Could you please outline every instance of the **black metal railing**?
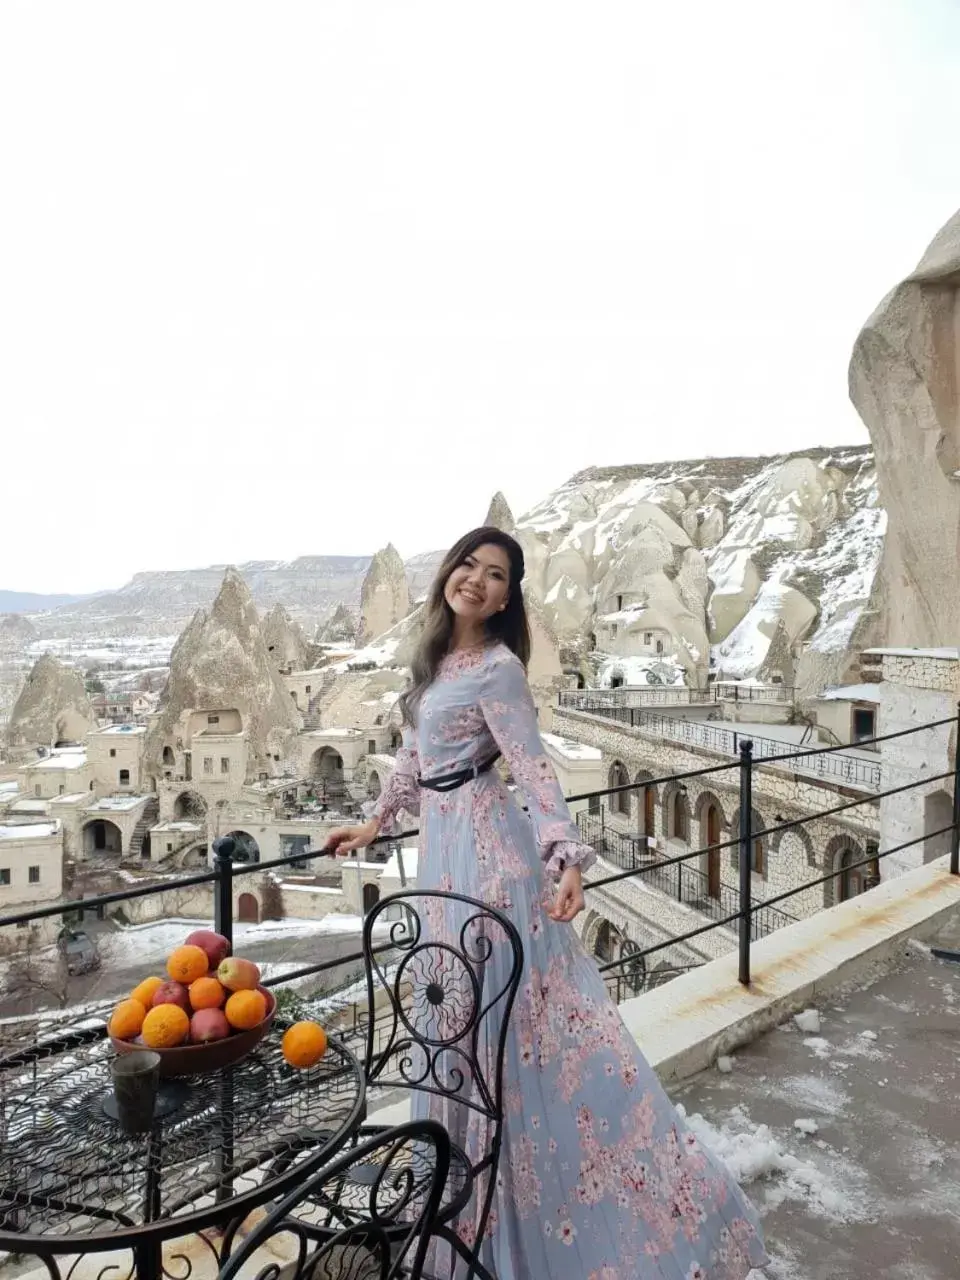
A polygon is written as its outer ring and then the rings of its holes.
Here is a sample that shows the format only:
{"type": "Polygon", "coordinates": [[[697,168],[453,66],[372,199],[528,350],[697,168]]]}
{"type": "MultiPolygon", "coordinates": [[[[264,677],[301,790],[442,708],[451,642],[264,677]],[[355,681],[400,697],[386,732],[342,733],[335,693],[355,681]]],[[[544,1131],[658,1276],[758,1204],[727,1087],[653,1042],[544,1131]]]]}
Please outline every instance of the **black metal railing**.
{"type": "MultiPolygon", "coordinates": [[[[606,975],[618,969],[629,976],[650,957],[720,927],[735,927],[738,933],[740,982],[750,982],[750,943],[791,921],[781,904],[805,892],[859,871],[878,882],[880,860],[949,834],[950,874],[960,876],[960,765],[955,758],[952,768],[936,775],[927,775],[878,793],[865,794],[759,830],[754,826],[753,787],[754,770],[767,759],[754,757],[752,740],[740,740],[738,760],[571,796],[570,803],[590,802],[669,783],[714,776],[737,769],[739,782],[739,830],[732,838],[663,858],[651,859],[639,843],[614,843],[609,851],[620,870],[585,883],[588,893],[624,880],[652,877],[667,891],[709,917],[702,925],[642,949],[634,944],[628,955],[600,965],[606,975]],[[755,842],[869,805],[941,782],[952,785],[952,822],[884,850],[875,847],[866,857],[754,903],[752,893],[752,868],[755,842]],[[718,900],[709,890],[703,893],[703,872],[684,864],[735,848],[739,867],[739,893],[729,888],[718,900]]],[[[107,908],[151,895],[177,893],[188,887],[212,885],[215,929],[230,939],[233,935],[233,892],[236,879],[302,864],[303,851],[253,864],[234,862],[234,839],[223,837],[214,842],[214,869],[90,897],[27,908],[0,916],[0,927],[14,928],[57,917],[69,919],[87,910],[102,914],[107,908]]],[[[363,962],[363,953],[357,952],[302,966],[268,982],[278,986],[363,962]]],[[[960,730],[960,710],[957,715],[871,739],[870,746],[941,728],[960,730]]],[[[793,750],[778,760],[798,766],[814,757],[836,755],[836,747],[793,750]]],[[[413,829],[374,841],[378,845],[392,844],[419,834],[413,829]]]]}
{"type": "MultiPolygon", "coordinates": [[[[739,756],[741,742],[750,741],[758,754],[753,764],[782,765],[792,761],[795,773],[854,788],[879,789],[882,781],[880,761],[851,754],[849,747],[799,749],[798,745],[712,723],[651,712],[641,707],[616,705],[601,700],[577,706],[576,711],[613,720],[638,733],[727,756],[739,756]]],[[[875,739],[859,743],[857,749],[868,747],[875,739]]]]}
{"type": "MultiPolygon", "coordinates": [[[[584,839],[606,860],[625,870],[643,871],[642,881],[645,886],[655,889],[679,903],[693,908],[703,915],[718,921],[740,914],[740,892],[723,880],[718,866],[713,876],[682,861],[663,861],[650,849],[645,837],[635,837],[608,825],[603,816],[582,812],[577,815],[577,822],[584,839]]],[[[797,917],[779,909],[758,904],[753,916],[751,937],[755,940],[796,921],[797,917]]],[[[719,858],[719,850],[708,850],[704,856],[719,858]]],[[[595,887],[595,882],[589,882],[587,887],[595,887]]]]}
{"type": "Polygon", "coordinates": [[[744,684],[734,681],[718,681],[705,688],[692,688],[684,686],[622,686],[610,688],[594,688],[559,691],[558,704],[561,708],[588,710],[591,704],[598,705],[628,707],[639,709],[661,706],[699,706],[725,702],[760,704],[791,705],[795,698],[795,687],[781,684],[744,684]]]}

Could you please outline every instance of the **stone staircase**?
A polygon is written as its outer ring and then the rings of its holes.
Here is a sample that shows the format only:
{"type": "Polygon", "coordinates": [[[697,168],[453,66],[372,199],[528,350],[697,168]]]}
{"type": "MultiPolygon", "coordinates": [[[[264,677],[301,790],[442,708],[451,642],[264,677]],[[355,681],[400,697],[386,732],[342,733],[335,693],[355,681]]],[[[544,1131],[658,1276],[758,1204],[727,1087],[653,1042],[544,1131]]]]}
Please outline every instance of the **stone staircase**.
{"type": "Polygon", "coordinates": [[[125,860],[140,862],[142,855],[144,841],[150,830],[158,822],[159,814],[159,801],[157,797],[151,797],[147,802],[134,830],[131,839],[129,852],[125,860]]]}

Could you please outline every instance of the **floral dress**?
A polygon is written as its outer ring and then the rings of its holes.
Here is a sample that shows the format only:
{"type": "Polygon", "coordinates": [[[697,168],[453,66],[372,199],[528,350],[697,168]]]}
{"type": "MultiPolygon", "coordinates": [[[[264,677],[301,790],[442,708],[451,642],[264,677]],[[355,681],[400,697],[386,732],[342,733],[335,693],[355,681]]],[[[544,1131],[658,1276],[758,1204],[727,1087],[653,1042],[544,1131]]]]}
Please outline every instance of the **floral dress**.
{"type": "MultiPolygon", "coordinates": [[[[456,651],[445,659],[420,704],[417,730],[407,731],[395,770],[374,811],[387,829],[401,811],[420,815],[419,889],[440,888],[477,898],[508,913],[524,942],[524,972],[508,1031],[505,1065],[505,1120],[499,1172],[480,1261],[500,1280],[740,1280],[766,1260],[755,1212],[729,1174],[685,1127],[607,994],[602,977],[569,924],[553,922],[545,912],[555,897],[555,880],[565,866],[589,866],[596,854],[580,838],[540,738],[533,701],[522,664],[505,645],[497,644],[481,649],[456,651]],[[488,760],[499,747],[528,808],[525,814],[494,769],[446,794],[418,787],[417,775],[433,779],[488,760]]],[[[465,1107],[433,1099],[429,1109],[468,1151],[483,1140],[465,1107]]],[[[457,1228],[468,1241],[476,1228],[467,1219],[457,1228]]],[[[458,1274],[448,1260],[440,1275],[458,1274]]]]}

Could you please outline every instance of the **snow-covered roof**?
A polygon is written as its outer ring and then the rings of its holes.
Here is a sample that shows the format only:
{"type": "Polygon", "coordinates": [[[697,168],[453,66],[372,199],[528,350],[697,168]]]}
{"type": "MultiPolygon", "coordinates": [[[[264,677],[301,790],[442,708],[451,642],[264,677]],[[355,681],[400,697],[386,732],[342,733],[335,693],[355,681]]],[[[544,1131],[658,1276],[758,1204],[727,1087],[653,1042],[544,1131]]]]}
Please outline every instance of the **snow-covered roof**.
{"type": "Polygon", "coordinates": [[[52,797],[49,803],[63,805],[76,804],[82,801],[88,801],[90,792],[86,791],[66,794],[52,797]]]}
{"type": "Polygon", "coordinates": [[[87,806],[87,812],[102,811],[111,811],[128,812],[151,798],[147,796],[132,796],[117,796],[100,798],[87,806]]]}
{"type": "Polygon", "coordinates": [[[870,702],[879,704],[882,700],[882,685],[875,683],[867,683],[826,689],[819,696],[820,700],[829,701],[836,700],[870,702]]]}
{"type": "Polygon", "coordinates": [[[542,733],[541,737],[544,742],[558,753],[571,760],[588,761],[598,761],[602,759],[602,752],[598,749],[589,745],[548,733],[542,733]]]}
{"type": "Polygon", "coordinates": [[[87,762],[86,750],[69,750],[58,751],[47,757],[32,762],[24,768],[31,770],[41,769],[50,770],[74,770],[84,767],[87,762]]]}
{"type": "Polygon", "coordinates": [[[203,824],[186,821],[166,821],[156,825],[151,828],[151,832],[199,832],[204,830],[203,824]]]}
{"type": "Polygon", "coordinates": [[[2,797],[16,794],[19,790],[19,785],[17,781],[4,781],[0,783],[0,797],[2,797]]]}
{"type": "Polygon", "coordinates": [[[25,799],[17,801],[9,807],[9,812],[14,813],[46,813],[49,801],[42,799],[25,799]]]}
{"type": "MultiPolygon", "coordinates": [[[[402,847],[402,856],[404,877],[411,880],[415,880],[417,876],[419,853],[418,847],[402,847]]],[[[383,877],[400,879],[400,871],[399,860],[396,852],[393,852],[383,868],[383,877]]]]}
{"type": "Polygon", "coordinates": [[[109,726],[97,732],[106,735],[140,735],[145,734],[146,730],[145,726],[133,724],[122,724],[109,726]]]}
{"type": "Polygon", "coordinates": [[[59,823],[55,822],[35,823],[19,825],[0,825],[0,840],[13,840],[46,839],[56,835],[59,829],[59,823]]]}
{"type": "Polygon", "coordinates": [[[361,731],[353,728],[322,728],[304,732],[301,736],[307,738],[330,738],[355,737],[361,736],[361,731]]]}

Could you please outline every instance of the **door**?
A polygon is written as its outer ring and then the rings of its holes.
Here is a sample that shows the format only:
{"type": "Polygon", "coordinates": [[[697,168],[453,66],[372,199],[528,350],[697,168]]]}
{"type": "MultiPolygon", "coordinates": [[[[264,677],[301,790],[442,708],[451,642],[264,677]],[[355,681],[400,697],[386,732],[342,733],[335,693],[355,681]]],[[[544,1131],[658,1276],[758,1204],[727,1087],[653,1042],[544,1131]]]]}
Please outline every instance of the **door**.
{"type": "Polygon", "coordinates": [[[721,854],[719,848],[712,847],[720,843],[721,832],[720,815],[716,805],[710,804],[707,811],[707,843],[710,848],[708,855],[708,896],[714,899],[720,899],[721,869],[721,854]]]}
{"type": "Polygon", "coordinates": [[[644,834],[652,838],[655,834],[655,812],[656,798],[654,790],[651,786],[644,789],[644,834]]]}
{"type": "Polygon", "coordinates": [[[249,923],[259,923],[259,909],[257,899],[253,894],[247,893],[240,893],[238,903],[238,915],[239,921],[249,923]]]}

